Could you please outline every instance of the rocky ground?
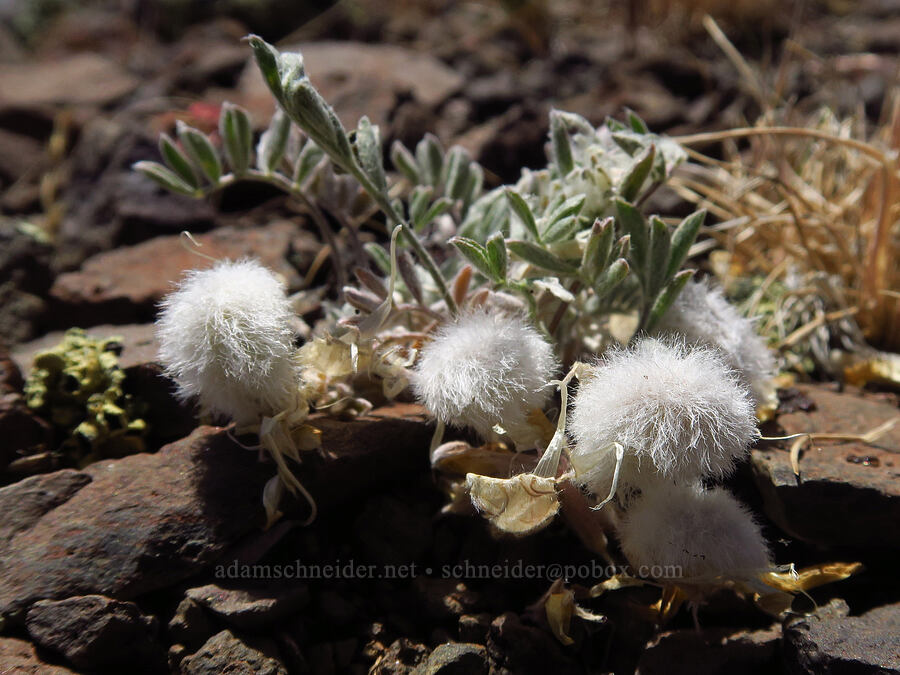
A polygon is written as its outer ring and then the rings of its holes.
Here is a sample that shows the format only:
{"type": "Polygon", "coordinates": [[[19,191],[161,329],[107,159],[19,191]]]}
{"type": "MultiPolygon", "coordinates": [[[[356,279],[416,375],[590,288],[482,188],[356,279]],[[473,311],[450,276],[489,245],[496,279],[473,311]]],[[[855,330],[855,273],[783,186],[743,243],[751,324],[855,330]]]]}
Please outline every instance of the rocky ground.
{"type": "MultiPolygon", "coordinates": [[[[630,106],[658,132],[684,133],[737,125],[758,112],[733,67],[685,12],[650,12],[630,31],[618,11],[562,2],[550,19],[478,5],[396,2],[389,13],[361,3],[339,5],[315,18],[264,11],[213,17],[182,3],[136,3],[132,12],[99,2],[38,22],[22,41],[23,2],[0,3],[0,343],[0,585],[0,673],[339,673],[744,673],[900,673],[900,592],[896,561],[900,540],[900,425],[874,444],[817,443],[802,456],[802,480],[793,475],[786,444],[759,445],[728,485],[760,516],[778,563],[863,562],[862,573],[797,598],[792,615],[779,621],[731,595],[716,596],[699,613],[699,632],[686,611],[658,628],[641,611],[657,599],[651,588],[630,588],[583,601],[597,561],[561,522],[528,539],[497,539],[480,517],[447,513],[426,456],[432,428],[422,410],[407,402],[384,406],[352,421],[317,416],[324,448],[298,470],[322,511],[312,527],[299,527],[305,508],[297,503],[278,524],[263,531],[262,487],[275,470],[219,427],[202,425],[176,401],[156,362],[152,325],[156,304],[184,270],[204,263],[183,247],[179,231],[191,230],[211,257],[255,256],[285,277],[293,291],[307,284],[333,290],[336,275],[328,265],[306,278],[322,243],[292,202],[266,189],[236,186],[209,203],[168,195],[129,169],[134,160],[157,159],[156,136],[179,118],[211,131],[223,100],[240,103],[263,129],[273,108],[239,39],[249,28],[302,47],[313,79],[347,123],[365,113],[383,128],[382,137],[413,142],[428,130],[466,147],[500,180],[514,180],[519,167],[540,164],[550,106],[576,111],[597,122],[630,106]],[[57,343],[70,326],[86,327],[92,335],[121,337],[125,390],[146,403],[147,452],[77,467],[60,458],[53,428],[24,404],[23,381],[35,353],[57,343]],[[572,623],[573,645],[562,645],[550,631],[540,599],[563,571],[583,604],[606,621],[572,623]],[[477,566],[497,564],[505,569],[484,579],[477,566]],[[542,566],[540,575],[518,573],[516,564],[542,566]]],[[[829,101],[849,109],[860,103],[874,120],[899,65],[900,5],[889,0],[866,0],[847,15],[825,4],[798,8],[804,21],[772,20],[758,30],[731,29],[732,38],[755,64],[780,55],[786,35],[819,57],[787,63],[783,75],[802,107],[829,101]]],[[[810,381],[782,391],[778,418],[764,430],[771,435],[811,431],[864,433],[899,414],[897,394],[810,381]]],[[[320,309],[312,302],[304,317],[313,323],[320,309]]]]}

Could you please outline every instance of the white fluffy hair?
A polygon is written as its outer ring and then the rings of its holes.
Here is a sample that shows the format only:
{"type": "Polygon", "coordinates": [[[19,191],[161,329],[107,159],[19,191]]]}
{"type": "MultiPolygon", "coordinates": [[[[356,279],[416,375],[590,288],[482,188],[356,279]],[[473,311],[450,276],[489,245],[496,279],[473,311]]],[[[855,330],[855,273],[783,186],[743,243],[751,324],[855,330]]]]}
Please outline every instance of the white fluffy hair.
{"type": "MultiPolygon", "coordinates": [[[[698,486],[669,486],[644,493],[629,509],[618,533],[622,549],[632,567],[677,566],[685,580],[723,576],[731,578],[751,577],[771,567],[770,553],[759,527],[748,510],[736,500],[732,494],[721,488],[706,490],[698,486]]],[[[679,573],[670,569],[668,573],[679,573]]]]}
{"type": "Polygon", "coordinates": [[[685,337],[688,342],[704,344],[721,350],[728,364],[739,373],[742,379],[751,390],[756,404],[767,402],[773,391],[771,381],[774,376],[776,365],[774,355],[756,331],[754,320],[743,316],[724,296],[721,290],[706,282],[690,281],[657,325],[657,332],[661,334],[674,333],[685,337]]]}
{"type": "Polygon", "coordinates": [[[584,468],[578,480],[603,497],[609,488],[615,464],[614,442],[621,443],[626,449],[619,484],[639,487],[655,477],[690,484],[703,477],[719,478],[730,473],[736,460],[746,456],[749,444],[758,436],[753,406],[749,394],[716,351],[706,347],[685,345],[683,341],[665,341],[646,337],[631,347],[610,350],[596,366],[591,377],[580,384],[568,427],[574,438],[573,463],[584,468]]]}
{"type": "Polygon", "coordinates": [[[546,386],[559,368],[551,346],[523,317],[474,311],[440,327],[432,340],[423,348],[412,378],[413,389],[419,401],[444,423],[474,428],[483,438],[491,438],[494,425],[500,424],[514,441],[530,442],[534,434],[528,430],[527,416],[532,409],[542,407],[552,393],[552,388],[546,386]]]}
{"type": "Polygon", "coordinates": [[[257,422],[262,415],[274,415],[289,405],[298,391],[298,373],[293,358],[294,351],[291,308],[282,284],[273,273],[254,260],[242,260],[237,262],[223,261],[209,269],[189,271],[177,288],[162,301],[156,329],[160,344],[159,356],[167,374],[176,381],[181,399],[197,397],[203,411],[227,416],[240,424],[257,422]]]}

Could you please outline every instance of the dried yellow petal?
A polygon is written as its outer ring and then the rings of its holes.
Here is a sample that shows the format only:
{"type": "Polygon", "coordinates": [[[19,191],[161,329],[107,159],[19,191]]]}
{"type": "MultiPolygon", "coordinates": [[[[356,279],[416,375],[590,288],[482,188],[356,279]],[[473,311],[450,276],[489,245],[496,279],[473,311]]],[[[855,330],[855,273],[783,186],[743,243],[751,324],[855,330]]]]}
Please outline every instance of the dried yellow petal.
{"type": "Polygon", "coordinates": [[[466,477],[467,486],[473,503],[488,519],[495,527],[504,532],[522,535],[533,532],[549,524],[559,509],[559,503],[556,492],[554,479],[536,476],[532,474],[522,474],[506,479],[497,478],[470,473],[466,477]]]}
{"type": "Polygon", "coordinates": [[[843,580],[862,570],[862,563],[856,562],[854,563],[827,563],[805,568],[798,571],[780,572],[770,572],[763,574],[760,578],[766,584],[781,591],[792,592],[800,592],[809,590],[828,583],[843,580]]]}

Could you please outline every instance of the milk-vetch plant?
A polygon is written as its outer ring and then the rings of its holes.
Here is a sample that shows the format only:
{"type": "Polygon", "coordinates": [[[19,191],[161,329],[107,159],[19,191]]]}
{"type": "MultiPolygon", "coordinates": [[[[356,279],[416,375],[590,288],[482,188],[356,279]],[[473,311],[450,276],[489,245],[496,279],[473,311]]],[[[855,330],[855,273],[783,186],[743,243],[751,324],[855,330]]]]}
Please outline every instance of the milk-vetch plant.
{"type": "Polygon", "coordinates": [[[278,476],[267,486],[265,505],[271,521],[276,511],[280,485],[302,494],[309,500],[312,510],[310,521],[315,517],[315,503],[287,465],[285,457],[299,461],[299,450],[316,448],[318,437],[314,430],[302,425],[309,409],[301,390],[299,365],[296,360],[291,323],[292,311],[281,282],[257,261],[243,260],[237,262],[221,261],[209,269],[191,271],[163,301],[157,323],[157,334],[160,344],[159,356],[167,374],[176,381],[179,396],[185,399],[197,398],[203,412],[226,417],[241,429],[248,427],[257,431],[262,448],[268,451],[278,466],[278,476]]]}
{"type": "MultiPolygon", "coordinates": [[[[380,209],[391,246],[366,245],[375,268],[355,267],[355,285],[343,284],[339,300],[324,303],[330,326],[292,354],[282,329],[264,338],[246,318],[258,310],[237,289],[214,304],[217,320],[196,328],[201,337],[210,326],[227,327],[224,339],[209,339],[209,358],[183,347],[170,360],[170,372],[206,405],[240,418],[262,416],[260,438],[275,458],[297,456],[291,441],[309,405],[351,396],[353,379],[365,374],[380,379],[389,399],[412,385],[413,393],[439,420],[431,460],[454,499],[449,509],[464,509],[463,494],[500,530],[521,535],[547,525],[560,510],[591,549],[607,556],[606,532],[615,533],[628,560],[690,567],[692,599],[739,580],[752,596],[763,597],[756,582],[772,571],[767,550],[751,517],[726,492],[701,486],[727,476],[758,436],[753,412],[772,365],[762,344],[750,338],[752,323],[739,317],[716,291],[691,281],[695,270],[683,268],[706,215],[703,210],[676,220],[642,213],[646,200],[687,157],[677,143],[650,132],[635,114],[595,127],[578,114],[551,112],[546,168],[523,172],[517,184],[484,189],[485,171],[458,146],[445,150],[435,136],[428,135],[412,150],[396,142],[389,153],[395,173],[385,167],[378,128],[364,116],[350,133],[309,80],[300,53],[282,53],[254,35],[248,39],[263,77],[280,108],[254,150],[249,117],[235,106],[224,106],[220,125],[221,147],[195,129],[179,126],[176,140],[163,136],[160,147],[166,165],[142,161],[135,167],[169,189],[200,197],[242,179],[270,182],[302,200],[331,246],[331,233],[321,209],[334,213],[338,191],[351,203],[366,202],[380,209]],[[231,329],[257,337],[265,356],[247,371],[228,360],[243,358],[242,344],[227,342],[231,329]],[[487,442],[478,449],[457,441],[439,445],[444,424],[471,427],[487,442]],[[605,530],[583,520],[589,503],[611,515],[605,530]],[[239,385],[224,404],[208,389],[220,381],[239,385]],[[568,409],[568,386],[575,377],[581,381],[571,415],[568,409]],[[556,386],[561,402],[554,422],[548,409],[556,386]],[[296,364],[296,386],[288,386],[288,357],[296,364]],[[570,482],[579,486],[563,504],[558,495],[570,482]],[[682,528],[677,537],[662,537],[668,527],[682,528]],[[613,326],[631,323],[625,334],[613,326]]],[[[179,290],[160,319],[164,335],[167,331],[179,290]]],[[[281,295],[271,306],[282,326],[287,317],[281,295]]],[[[300,485],[280,458],[279,470],[286,485],[300,485]]],[[[223,265],[190,279],[239,269],[223,265]]],[[[654,579],[674,598],[680,586],[654,579]]],[[[336,218],[352,231],[357,227],[352,218],[336,218]]],[[[273,487],[266,505],[278,501],[273,487]]]]}

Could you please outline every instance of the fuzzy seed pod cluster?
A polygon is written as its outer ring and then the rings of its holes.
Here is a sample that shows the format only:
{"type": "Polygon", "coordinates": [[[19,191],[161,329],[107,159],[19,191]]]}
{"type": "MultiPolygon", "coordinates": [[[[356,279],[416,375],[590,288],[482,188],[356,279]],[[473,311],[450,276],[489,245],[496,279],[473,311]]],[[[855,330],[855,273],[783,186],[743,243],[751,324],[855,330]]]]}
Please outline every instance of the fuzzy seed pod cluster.
{"type": "Polygon", "coordinates": [[[703,483],[724,478],[748,452],[750,444],[758,438],[753,397],[744,378],[729,363],[723,351],[707,345],[687,343],[684,338],[642,338],[630,347],[609,351],[580,386],[571,415],[569,430],[575,441],[571,456],[580,483],[600,497],[614,491],[624,514],[618,534],[622,548],[632,565],[681,570],[681,583],[699,583],[719,577],[749,576],[769,568],[769,551],[753,518],[729,493],[719,488],[705,489],[703,483]],[[617,443],[625,452],[616,454],[617,443]]]}
{"type": "Polygon", "coordinates": [[[273,273],[254,260],[242,260],[237,262],[223,261],[208,269],[190,271],[174,291],[163,300],[156,330],[161,345],[159,355],[168,375],[177,383],[179,396],[184,399],[196,398],[204,412],[224,416],[241,425],[258,422],[261,417],[274,415],[290,406],[297,395],[299,376],[294,357],[292,320],[293,314],[282,284],[273,273]]]}
{"type": "Polygon", "coordinates": [[[545,404],[553,390],[547,386],[557,371],[558,365],[551,345],[521,316],[475,311],[463,315],[439,328],[430,342],[423,348],[412,379],[413,388],[419,401],[443,423],[475,429],[485,440],[496,436],[495,427],[500,426],[517,445],[533,442],[535,434],[528,423],[529,412],[545,404]]]}
{"type": "Polygon", "coordinates": [[[762,338],[757,334],[753,320],[743,316],[724,296],[721,290],[705,282],[690,281],[657,325],[657,332],[662,335],[683,336],[687,342],[711,347],[719,351],[727,363],[737,374],[745,386],[749,388],[756,405],[769,403],[774,391],[771,382],[775,372],[775,359],[762,338]]]}

